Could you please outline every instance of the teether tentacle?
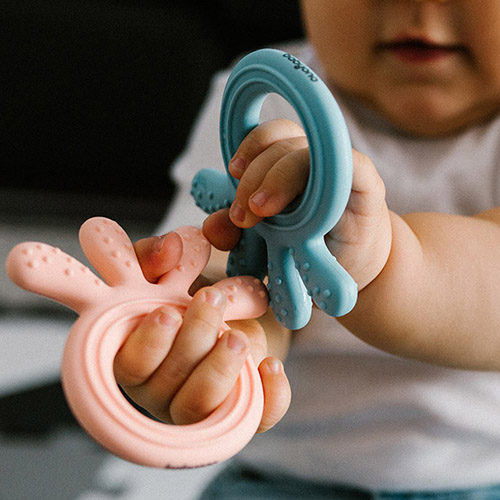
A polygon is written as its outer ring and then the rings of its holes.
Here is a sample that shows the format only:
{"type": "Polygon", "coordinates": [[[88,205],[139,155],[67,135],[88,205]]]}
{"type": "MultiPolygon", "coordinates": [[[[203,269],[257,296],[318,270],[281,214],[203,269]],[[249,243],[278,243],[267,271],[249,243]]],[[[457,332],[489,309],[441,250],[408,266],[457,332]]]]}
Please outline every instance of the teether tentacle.
{"type": "Polygon", "coordinates": [[[38,242],[24,242],[13,248],[8,257],[6,265],[7,272],[11,280],[19,286],[29,291],[45,296],[63,304],[79,313],[91,304],[99,302],[110,291],[108,287],[84,265],[58,248],[38,242]]]}
{"type": "Polygon", "coordinates": [[[269,263],[268,266],[268,287],[270,295],[270,305],[278,321],[288,328],[293,330],[301,328],[306,325],[310,318],[311,312],[311,301],[308,295],[305,287],[295,267],[293,256],[295,249],[282,246],[274,245],[268,248],[269,263]]]}
{"type": "Polygon", "coordinates": [[[228,208],[234,199],[235,190],[228,180],[226,174],[214,169],[204,169],[196,174],[192,182],[191,194],[195,201],[196,205],[209,214],[213,213],[223,208],[228,208]]]}
{"type": "Polygon", "coordinates": [[[357,286],[353,279],[331,254],[326,246],[318,240],[310,240],[304,248],[298,248],[294,257],[297,269],[306,285],[308,293],[319,308],[331,316],[342,316],[346,314],[354,307],[357,297],[357,286]]]}
{"type": "Polygon", "coordinates": [[[242,230],[240,239],[237,245],[231,250],[228,258],[226,272],[228,276],[232,276],[249,275],[254,276],[262,280],[266,276],[267,260],[267,254],[265,241],[253,228],[242,230]]]}
{"type": "Polygon", "coordinates": [[[183,253],[181,258],[176,267],[164,275],[158,282],[163,286],[174,287],[179,290],[188,290],[191,285],[201,273],[209,260],[211,250],[210,244],[203,234],[201,230],[192,226],[183,226],[174,231],[181,236],[183,245],[183,253]]]}
{"type": "Polygon", "coordinates": [[[218,282],[214,286],[221,290],[227,298],[227,304],[224,315],[224,321],[239,319],[243,319],[256,318],[261,316],[266,312],[268,305],[268,295],[265,287],[261,281],[256,278],[249,276],[227,278],[218,282]]]}
{"type": "Polygon", "coordinates": [[[88,220],[81,226],[79,235],[82,248],[90,262],[110,286],[118,286],[128,282],[144,280],[143,275],[132,244],[127,234],[115,221],[102,217],[95,217],[88,220]]]}

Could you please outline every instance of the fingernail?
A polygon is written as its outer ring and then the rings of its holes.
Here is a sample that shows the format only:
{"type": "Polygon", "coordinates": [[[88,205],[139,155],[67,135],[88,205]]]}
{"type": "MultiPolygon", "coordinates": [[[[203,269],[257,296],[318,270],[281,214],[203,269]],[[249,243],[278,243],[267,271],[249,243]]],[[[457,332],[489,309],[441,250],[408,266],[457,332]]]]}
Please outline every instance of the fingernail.
{"type": "Polygon", "coordinates": [[[227,342],[227,346],[233,351],[238,354],[242,352],[246,348],[246,344],[245,343],[241,338],[236,335],[235,336],[232,332],[228,335],[227,342]]]}
{"type": "Polygon", "coordinates": [[[243,158],[239,157],[235,157],[230,161],[229,165],[229,169],[233,171],[237,171],[237,172],[241,173],[245,171],[247,166],[247,163],[243,158]]]}
{"type": "Polygon", "coordinates": [[[269,372],[269,373],[276,374],[280,373],[282,364],[281,361],[275,358],[271,358],[266,361],[266,365],[269,372]]]}
{"type": "Polygon", "coordinates": [[[251,201],[256,205],[259,207],[261,207],[266,203],[268,198],[267,194],[263,191],[259,191],[251,197],[251,201]]]}
{"type": "Polygon", "coordinates": [[[169,328],[173,328],[177,326],[179,323],[179,319],[176,317],[168,313],[162,312],[160,312],[156,319],[161,325],[169,328]]]}
{"type": "Polygon", "coordinates": [[[208,303],[214,307],[218,308],[219,307],[225,302],[225,296],[221,293],[217,291],[212,289],[208,289],[203,292],[203,299],[208,303]]]}
{"type": "Polygon", "coordinates": [[[167,235],[166,233],[165,235],[157,237],[157,239],[153,247],[153,251],[156,252],[160,252],[162,249],[166,239],[167,235]]]}
{"type": "Polygon", "coordinates": [[[241,206],[232,204],[230,211],[230,216],[234,221],[239,222],[243,222],[245,218],[245,213],[241,206]]]}

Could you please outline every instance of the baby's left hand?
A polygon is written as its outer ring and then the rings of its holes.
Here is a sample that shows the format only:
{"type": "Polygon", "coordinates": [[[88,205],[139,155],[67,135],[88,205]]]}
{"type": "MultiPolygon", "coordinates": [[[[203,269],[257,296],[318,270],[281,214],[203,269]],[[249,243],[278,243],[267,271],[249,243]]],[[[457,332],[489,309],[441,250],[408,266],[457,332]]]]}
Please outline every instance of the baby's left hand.
{"type": "MultiPolygon", "coordinates": [[[[228,322],[229,329],[219,336],[227,299],[216,287],[203,287],[196,292],[183,317],[175,307],[163,306],[147,315],[130,335],[116,355],[114,369],[117,382],[134,401],[155,416],[168,423],[183,424],[195,423],[206,417],[222,403],[232,389],[249,353],[258,367],[264,391],[264,411],[258,432],[263,432],[277,423],[287,411],[290,400],[290,388],[280,359],[267,356],[267,345],[265,331],[257,319],[228,322]]],[[[162,238],[149,238],[136,242],[135,249],[144,274],[149,281],[156,282],[159,277],[175,266],[182,252],[182,242],[176,233],[170,233],[162,238]]]]}

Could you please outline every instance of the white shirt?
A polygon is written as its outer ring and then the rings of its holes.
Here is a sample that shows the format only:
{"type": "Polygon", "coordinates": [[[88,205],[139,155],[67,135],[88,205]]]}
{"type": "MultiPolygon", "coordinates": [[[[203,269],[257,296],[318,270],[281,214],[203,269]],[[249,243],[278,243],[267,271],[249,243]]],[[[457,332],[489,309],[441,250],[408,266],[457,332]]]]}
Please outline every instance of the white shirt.
{"type": "MultiPolygon", "coordinates": [[[[364,344],[333,319],[316,310],[310,322],[302,331],[294,333],[294,341],[286,366],[293,393],[291,408],[284,419],[271,431],[255,437],[238,457],[268,471],[275,470],[311,479],[384,490],[420,490],[469,487],[500,483],[500,374],[455,370],[397,358],[364,344]]],[[[386,185],[388,206],[395,212],[434,211],[467,215],[500,205],[500,117],[447,139],[421,139],[404,136],[349,97],[335,93],[347,122],[353,146],[372,159],[386,185]]],[[[192,202],[189,193],[192,178],[199,169],[209,167],[224,169],[219,148],[218,123],[222,92],[228,72],[214,78],[212,89],[194,129],[187,149],[175,164],[174,175],[180,191],[160,230],[165,231],[186,224],[200,225],[205,216],[192,202]]],[[[297,120],[295,113],[281,98],[271,97],[265,107],[265,117],[285,117],[297,120]]],[[[307,45],[301,43],[282,48],[322,73],[307,45]]]]}

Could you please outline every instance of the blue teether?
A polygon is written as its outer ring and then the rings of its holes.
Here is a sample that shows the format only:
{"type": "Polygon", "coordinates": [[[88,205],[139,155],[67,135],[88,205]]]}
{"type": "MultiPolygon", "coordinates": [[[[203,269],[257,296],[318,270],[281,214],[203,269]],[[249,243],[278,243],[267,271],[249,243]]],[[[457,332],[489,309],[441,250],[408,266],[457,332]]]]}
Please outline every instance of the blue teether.
{"type": "MultiPolygon", "coordinates": [[[[253,228],[243,230],[239,244],[230,252],[227,269],[228,275],[253,275],[262,280],[267,273],[271,305],[278,321],[290,329],[298,329],[306,325],[311,315],[311,297],[317,306],[331,316],[345,315],[354,307],[357,297],[357,285],[331,254],[325,243],[324,237],[336,224],[345,210],[350,194],[352,179],[352,153],[348,130],[341,112],[330,91],[317,75],[292,55],[272,49],[262,49],[249,54],[236,65],[228,80],[223,97],[220,122],[220,138],[223,157],[226,167],[242,141],[258,125],[263,102],[269,93],[278,93],[295,108],[307,135],[310,152],[310,176],[305,192],[294,204],[278,215],[265,219],[253,228]]],[[[209,214],[232,204],[238,180],[213,169],[205,169],[198,173],[193,180],[192,193],[198,206],[209,214]]]]}

